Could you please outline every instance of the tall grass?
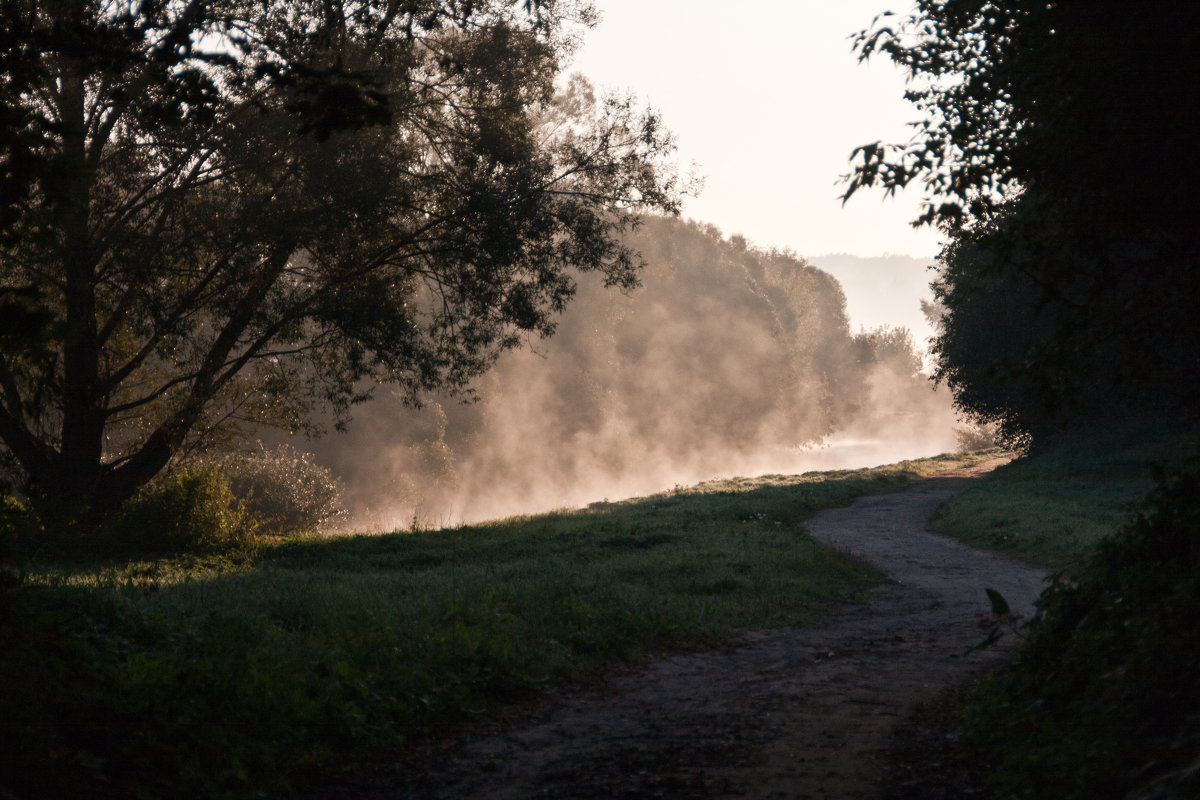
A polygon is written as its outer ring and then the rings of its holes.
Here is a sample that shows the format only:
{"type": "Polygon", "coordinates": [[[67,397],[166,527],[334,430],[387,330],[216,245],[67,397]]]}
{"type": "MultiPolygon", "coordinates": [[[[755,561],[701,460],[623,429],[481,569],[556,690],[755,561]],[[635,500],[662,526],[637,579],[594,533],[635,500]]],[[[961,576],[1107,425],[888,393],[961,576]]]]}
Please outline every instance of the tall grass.
{"type": "Polygon", "coordinates": [[[282,796],[335,763],[345,768],[551,685],[585,675],[615,660],[636,660],[661,648],[703,646],[745,629],[805,622],[833,603],[853,598],[881,579],[876,571],[809,540],[801,525],[812,511],[901,486],[976,456],[922,460],[877,469],[713,482],[637,500],[435,532],[327,538],[294,538],[220,555],[196,555],[146,562],[84,566],[34,565],[0,625],[0,735],[0,791],[19,796],[282,796]]]}

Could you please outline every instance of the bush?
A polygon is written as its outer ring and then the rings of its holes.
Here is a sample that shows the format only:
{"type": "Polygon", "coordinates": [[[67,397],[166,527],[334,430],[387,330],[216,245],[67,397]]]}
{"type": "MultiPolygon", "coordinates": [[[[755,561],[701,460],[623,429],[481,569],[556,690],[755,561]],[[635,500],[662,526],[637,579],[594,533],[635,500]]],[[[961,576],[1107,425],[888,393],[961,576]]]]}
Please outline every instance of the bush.
{"type": "Polygon", "coordinates": [[[1200,635],[1200,505],[1200,460],[1195,459],[1178,475],[1162,482],[1150,505],[1119,534],[1102,542],[1078,579],[1069,582],[1060,575],[1040,599],[1040,611],[1011,668],[990,681],[972,714],[971,737],[995,763],[995,779],[1007,796],[1030,798],[1176,798],[1200,796],[1200,635]]]}
{"type": "Polygon", "coordinates": [[[960,453],[977,452],[999,447],[1001,443],[999,428],[995,423],[969,423],[954,430],[954,435],[957,443],[956,451],[960,453]]]}
{"type": "MultiPolygon", "coordinates": [[[[179,465],[155,478],[124,504],[118,516],[84,537],[52,542],[41,537],[24,536],[27,551],[36,538],[39,551],[70,560],[78,556],[154,557],[185,552],[212,552],[242,548],[263,534],[283,535],[317,528],[343,515],[337,504],[340,488],[327,469],[313,463],[308,455],[295,452],[285,446],[272,451],[262,450],[253,454],[205,455],[179,465]]],[[[14,526],[23,515],[5,510],[5,519],[12,517],[14,526]]],[[[0,538],[6,530],[0,525],[0,538]]]]}
{"type": "Polygon", "coordinates": [[[297,452],[285,445],[272,450],[262,449],[255,453],[203,458],[200,463],[220,471],[233,493],[256,517],[264,532],[282,535],[316,529],[335,520],[344,514],[338,505],[340,486],[327,469],[313,462],[308,454],[297,452]]]}
{"type": "Polygon", "coordinates": [[[20,537],[33,525],[30,515],[19,501],[7,495],[0,495],[0,623],[4,622],[12,599],[12,595],[22,578],[22,571],[18,554],[20,537]]]}
{"type": "Polygon", "coordinates": [[[124,505],[119,515],[98,533],[98,543],[103,550],[134,551],[143,555],[179,552],[204,552],[241,547],[251,542],[260,524],[253,510],[235,494],[230,484],[214,466],[194,464],[180,467],[153,480],[124,505]]]}

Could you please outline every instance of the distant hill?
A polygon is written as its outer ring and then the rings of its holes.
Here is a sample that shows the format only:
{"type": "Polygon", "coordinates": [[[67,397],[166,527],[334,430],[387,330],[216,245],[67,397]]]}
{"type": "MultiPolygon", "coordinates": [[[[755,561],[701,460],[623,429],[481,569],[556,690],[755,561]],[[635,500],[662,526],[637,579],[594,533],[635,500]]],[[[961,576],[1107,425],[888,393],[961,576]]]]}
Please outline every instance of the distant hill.
{"type": "Polygon", "coordinates": [[[857,332],[862,328],[872,329],[883,325],[909,328],[917,347],[924,349],[933,331],[920,310],[920,300],[933,298],[929,285],[935,274],[928,268],[936,261],[933,257],[919,258],[903,255],[885,255],[877,257],[863,257],[846,254],[827,254],[806,259],[809,263],[834,276],[842,286],[847,300],[847,313],[852,329],[857,332]]]}

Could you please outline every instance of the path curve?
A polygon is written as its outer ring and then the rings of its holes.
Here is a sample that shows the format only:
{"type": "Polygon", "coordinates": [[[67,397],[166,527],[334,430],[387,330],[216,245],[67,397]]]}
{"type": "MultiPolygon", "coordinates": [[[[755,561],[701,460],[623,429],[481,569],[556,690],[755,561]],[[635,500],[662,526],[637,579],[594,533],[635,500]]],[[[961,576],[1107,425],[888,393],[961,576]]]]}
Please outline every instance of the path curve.
{"type": "Polygon", "coordinates": [[[1007,657],[1004,645],[963,657],[964,652],[983,637],[978,620],[990,610],[984,587],[997,588],[1017,612],[1030,611],[1047,572],[993,553],[979,551],[933,533],[928,521],[934,510],[970,480],[1003,462],[993,461],[936,476],[898,493],[863,498],[848,507],[820,512],[804,525],[815,538],[878,565],[895,581],[873,591],[867,599],[815,624],[750,633],[715,651],[677,654],[614,675],[600,686],[564,692],[536,712],[362,777],[359,784],[321,795],[330,798],[486,798],[496,800],[535,798],[868,798],[880,795],[886,752],[897,724],[937,691],[1007,657]]]}

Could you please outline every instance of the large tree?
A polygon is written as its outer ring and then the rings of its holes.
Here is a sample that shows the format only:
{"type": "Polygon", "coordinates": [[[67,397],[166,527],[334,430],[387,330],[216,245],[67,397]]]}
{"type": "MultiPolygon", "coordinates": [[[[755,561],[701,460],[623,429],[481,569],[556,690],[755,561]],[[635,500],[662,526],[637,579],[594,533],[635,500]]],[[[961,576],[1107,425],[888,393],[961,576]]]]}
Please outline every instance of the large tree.
{"type": "Polygon", "coordinates": [[[989,416],[1006,415],[1014,397],[988,399],[991,376],[1042,388],[1019,394],[1019,416],[1051,422],[1106,408],[1119,411],[1149,394],[1185,407],[1200,384],[1200,337],[1191,304],[1200,291],[1200,226],[1192,209],[1200,165],[1193,138],[1200,124],[1200,94],[1195,87],[1194,53],[1200,41],[1200,9],[1193,4],[1151,0],[1134,8],[1109,0],[1080,3],[1023,0],[920,0],[910,17],[882,17],[857,40],[861,57],[882,52],[910,72],[909,97],[923,114],[909,142],[859,147],[846,196],[871,185],[892,191],[916,182],[928,191],[920,223],[938,224],[949,238],[940,290],[950,316],[936,345],[944,376],[968,389],[967,407],[989,416]],[[969,336],[983,331],[988,314],[1000,321],[1014,297],[1023,297],[1018,315],[1028,322],[1018,337],[996,336],[987,370],[969,336]]]}
{"type": "Polygon", "coordinates": [[[640,208],[676,209],[677,193],[667,159],[671,144],[654,117],[617,98],[597,99],[584,81],[558,79],[573,38],[593,15],[588,5],[560,0],[6,0],[0,3],[0,111],[8,126],[0,143],[0,181],[5,203],[0,240],[0,290],[6,314],[21,314],[33,330],[0,329],[0,436],[6,456],[48,523],[86,525],[110,513],[190,444],[230,423],[301,426],[314,404],[345,411],[378,383],[396,383],[412,398],[433,387],[460,388],[526,335],[547,335],[574,289],[570,269],[603,271],[609,285],[634,285],[638,260],[617,239],[640,208]]]}
{"type": "MultiPolygon", "coordinates": [[[[949,237],[937,290],[947,312],[936,344],[940,371],[965,409],[1037,439],[1057,428],[1150,410],[1154,421],[1196,415],[1200,378],[1200,329],[1193,309],[1200,294],[1200,225],[1194,210],[1200,159],[1194,140],[1200,124],[1196,53],[1200,38],[1200,5],[1166,0],[1126,3],[1102,0],[920,0],[917,13],[894,27],[884,20],[860,39],[863,54],[881,49],[912,72],[912,96],[926,113],[910,143],[861,149],[851,191],[870,184],[893,188],[920,180],[930,191],[924,220],[940,222],[949,237]]],[[[997,793],[1015,797],[1195,798],[1200,792],[1200,684],[1196,682],[1198,572],[1197,460],[1165,466],[1157,495],[1122,532],[1100,543],[1075,578],[1060,573],[1039,601],[1039,612],[1010,669],[997,676],[971,714],[977,722],[968,734],[993,766],[997,793]]]]}
{"type": "Polygon", "coordinates": [[[1075,212],[1080,220],[1099,217],[1139,232],[1148,224],[1160,231],[1195,237],[1200,227],[1190,209],[1200,158],[1192,144],[1200,112],[1200,94],[1195,89],[1194,49],[1200,42],[1200,7],[1171,0],[1146,0],[1133,12],[1126,3],[1108,0],[1080,3],[1027,0],[919,0],[910,16],[883,15],[857,37],[856,49],[863,60],[881,52],[910,73],[908,97],[922,114],[908,143],[875,143],[857,148],[846,196],[868,185],[892,191],[917,181],[928,189],[921,221],[950,225],[981,218],[1005,205],[1014,195],[1031,190],[1043,196],[1075,197],[1082,206],[1075,212]]]}

